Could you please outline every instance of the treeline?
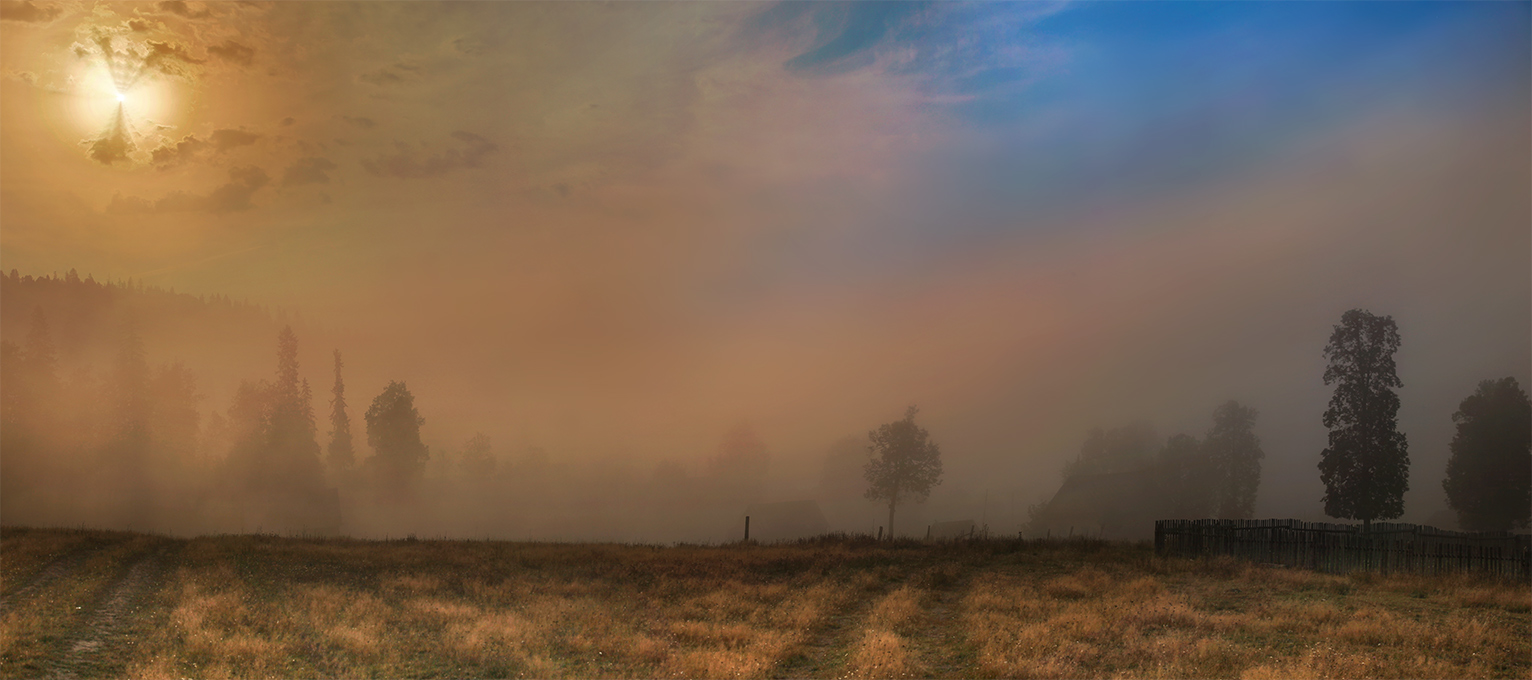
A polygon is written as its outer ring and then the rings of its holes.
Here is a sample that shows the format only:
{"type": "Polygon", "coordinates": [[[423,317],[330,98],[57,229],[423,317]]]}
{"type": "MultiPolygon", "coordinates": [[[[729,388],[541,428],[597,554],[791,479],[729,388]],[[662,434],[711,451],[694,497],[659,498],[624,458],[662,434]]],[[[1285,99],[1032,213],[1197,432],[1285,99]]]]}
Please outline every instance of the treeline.
{"type": "Polygon", "coordinates": [[[1182,432],[1161,440],[1151,424],[1140,422],[1115,428],[1091,430],[1077,456],[1066,462],[1062,472],[1063,482],[1058,493],[1048,502],[1030,507],[1028,532],[1043,535],[1068,532],[1123,538],[1140,538],[1152,529],[1152,519],[1212,517],[1230,519],[1252,517],[1264,453],[1254,430],[1258,412],[1232,399],[1216,408],[1212,415],[1213,425],[1201,439],[1182,432]]]}
{"type": "MultiPolygon", "coordinates": [[[[128,528],[187,533],[267,531],[365,535],[470,535],[499,537],[721,540],[735,532],[735,516],[745,504],[762,500],[770,456],[757,432],[743,424],[725,432],[714,453],[695,466],[674,459],[646,464],[615,458],[574,461],[532,447],[514,453],[497,451],[491,437],[479,432],[457,445],[434,451],[420,437],[424,419],[406,382],[393,381],[356,410],[348,400],[343,355],[335,349],[327,394],[318,392],[299,366],[299,336],[288,326],[267,341],[268,375],[242,379],[226,404],[206,408],[197,375],[181,361],[151,364],[140,324],[128,321],[119,326],[113,355],[98,368],[83,360],[64,361],[49,314],[34,305],[21,341],[0,340],[0,514],[7,523],[128,528]]],[[[100,284],[44,279],[70,286],[100,284]]],[[[78,310],[78,301],[60,306],[78,310]]]]}
{"type": "MultiPolygon", "coordinates": [[[[1152,533],[1152,519],[1251,519],[1264,455],[1253,429],[1257,412],[1231,400],[1214,411],[1212,428],[1202,440],[1180,433],[1160,442],[1151,426],[1141,423],[1108,430],[1093,429],[1077,457],[1066,464],[1060,489],[1050,501],[1030,508],[1030,532],[1041,534],[1064,531],[1123,538],[1146,538],[1152,533]]],[[[1393,357],[1402,342],[1394,319],[1358,309],[1346,312],[1323,349],[1329,363],[1321,379],[1336,388],[1321,421],[1330,432],[1318,466],[1325,493],[1320,500],[1328,516],[1364,522],[1400,518],[1409,481],[1408,443],[1397,422],[1400,382],[1393,357]]],[[[1513,377],[1483,381],[1451,417],[1457,427],[1442,488],[1463,529],[1482,531],[1526,529],[1532,519],[1532,403],[1513,377]]]]}

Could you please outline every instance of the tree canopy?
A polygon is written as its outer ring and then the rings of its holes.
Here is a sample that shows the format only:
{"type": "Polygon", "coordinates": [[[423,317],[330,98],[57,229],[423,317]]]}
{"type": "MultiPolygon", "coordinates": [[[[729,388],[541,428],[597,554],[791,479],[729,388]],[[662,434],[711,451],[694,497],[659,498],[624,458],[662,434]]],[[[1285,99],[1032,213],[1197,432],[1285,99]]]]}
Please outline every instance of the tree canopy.
{"type": "Polygon", "coordinates": [[[1345,313],[1336,327],[1323,351],[1329,363],[1323,376],[1324,384],[1337,386],[1322,421],[1329,430],[1328,446],[1323,452],[1319,467],[1326,492],[1323,498],[1325,513],[1332,517],[1362,520],[1369,525],[1372,520],[1397,518],[1403,513],[1403,497],[1408,488],[1408,458],[1406,437],[1397,429],[1397,412],[1401,403],[1394,389],[1402,387],[1393,358],[1401,343],[1397,325],[1390,316],[1377,316],[1356,308],[1345,313]]]}
{"type": "Polygon", "coordinates": [[[1210,511],[1219,519],[1248,519],[1254,515],[1254,504],[1260,481],[1263,452],[1253,429],[1257,416],[1256,410],[1231,400],[1216,408],[1213,414],[1214,424],[1207,434],[1203,444],[1212,475],[1210,487],[1213,491],[1210,511]]]}
{"type": "Polygon", "coordinates": [[[375,398],[365,414],[368,444],[374,449],[374,456],[370,459],[375,470],[388,490],[397,493],[407,492],[410,484],[422,474],[430,452],[420,439],[420,426],[425,422],[415,409],[414,398],[403,381],[390,381],[387,387],[375,398]]]}
{"type": "Polygon", "coordinates": [[[889,537],[893,537],[895,509],[902,501],[924,502],[933,487],[939,484],[942,472],[941,453],[937,444],[930,440],[928,432],[913,421],[919,409],[910,405],[902,419],[882,425],[869,433],[869,449],[873,456],[864,469],[864,475],[870,485],[864,496],[870,500],[887,501],[889,509],[889,537]]]}
{"type": "Polygon", "coordinates": [[[1513,377],[1487,381],[1480,383],[1475,393],[1464,399],[1452,417],[1458,428],[1450,446],[1451,453],[1443,485],[1449,504],[1458,514],[1461,528],[1475,531],[1503,531],[1526,526],[1532,517],[1532,403],[1513,377]]]}

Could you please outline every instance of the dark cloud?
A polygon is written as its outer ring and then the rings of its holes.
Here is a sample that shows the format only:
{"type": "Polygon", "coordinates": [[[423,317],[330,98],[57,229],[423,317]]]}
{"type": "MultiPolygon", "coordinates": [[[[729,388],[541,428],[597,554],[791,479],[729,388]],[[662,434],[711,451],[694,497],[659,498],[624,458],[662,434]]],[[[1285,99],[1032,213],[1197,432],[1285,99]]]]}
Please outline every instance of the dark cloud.
{"type": "Polygon", "coordinates": [[[143,59],[141,71],[157,70],[167,75],[177,76],[186,75],[183,65],[199,65],[205,63],[205,60],[192,57],[185,47],[176,43],[152,41],[147,41],[148,52],[143,59]]]}
{"type": "Polygon", "coordinates": [[[184,18],[193,19],[199,19],[209,17],[209,12],[205,7],[200,10],[193,10],[189,4],[183,0],[163,0],[157,3],[158,9],[184,18]]]}
{"type": "Polygon", "coordinates": [[[207,47],[208,54],[228,62],[247,66],[251,64],[255,53],[255,49],[231,40],[227,40],[221,45],[207,47]]]}
{"type": "Polygon", "coordinates": [[[333,170],[338,166],[324,157],[306,157],[300,159],[284,171],[281,183],[284,187],[300,186],[310,184],[325,184],[329,183],[328,171],[333,170]]]}
{"type": "Polygon", "coordinates": [[[401,142],[396,142],[397,153],[363,160],[362,165],[369,172],[378,176],[407,179],[435,177],[460,169],[480,167],[484,158],[498,149],[497,145],[481,136],[460,130],[451,135],[461,146],[433,153],[401,142]]]}
{"type": "Polygon", "coordinates": [[[280,125],[286,127],[295,124],[296,120],[292,117],[287,117],[280,121],[280,125]]]}
{"type": "Polygon", "coordinates": [[[261,135],[238,129],[217,129],[210,135],[209,140],[213,147],[215,152],[222,153],[238,147],[249,145],[260,139],[261,135]]]}
{"type": "Polygon", "coordinates": [[[483,42],[472,38],[461,37],[451,40],[450,44],[453,49],[462,54],[468,56],[479,56],[483,54],[486,48],[483,42]]]}
{"type": "Polygon", "coordinates": [[[365,130],[369,130],[375,127],[377,123],[373,119],[366,117],[360,117],[342,116],[343,120],[352,125],[365,130]]]}
{"type": "Polygon", "coordinates": [[[421,77],[423,73],[421,67],[412,63],[401,61],[384,67],[378,70],[357,77],[363,82],[380,86],[387,86],[400,84],[421,77]]]}
{"type": "Polygon", "coordinates": [[[250,145],[260,139],[261,135],[238,129],[217,129],[205,139],[199,138],[194,135],[188,135],[173,144],[164,144],[151,151],[151,163],[162,169],[166,169],[199,159],[209,152],[220,154],[239,147],[250,145]]]}
{"type": "Polygon", "coordinates": [[[59,6],[51,4],[38,4],[28,0],[0,0],[0,20],[34,23],[41,23],[48,22],[56,18],[61,14],[62,10],[59,6]]]}
{"type": "Polygon", "coordinates": [[[218,214],[244,211],[251,207],[250,199],[255,192],[269,184],[270,178],[261,168],[253,166],[233,168],[229,170],[230,181],[205,195],[192,194],[184,191],[174,192],[154,201],[145,198],[116,194],[106,208],[107,214],[120,215],[143,215],[182,212],[205,212],[218,214]]]}
{"type": "Polygon", "coordinates": [[[181,140],[173,144],[162,145],[151,152],[151,161],[153,165],[165,169],[186,163],[198,157],[208,146],[207,142],[192,135],[187,135],[181,140]]]}
{"type": "Polygon", "coordinates": [[[146,20],[134,18],[136,19],[130,19],[124,23],[131,31],[138,32],[145,32],[151,30],[155,25],[146,20]]]}
{"type": "Polygon", "coordinates": [[[121,107],[119,106],[111,124],[103,134],[94,140],[88,140],[89,156],[94,160],[106,165],[130,161],[129,154],[136,148],[121,107]]]}

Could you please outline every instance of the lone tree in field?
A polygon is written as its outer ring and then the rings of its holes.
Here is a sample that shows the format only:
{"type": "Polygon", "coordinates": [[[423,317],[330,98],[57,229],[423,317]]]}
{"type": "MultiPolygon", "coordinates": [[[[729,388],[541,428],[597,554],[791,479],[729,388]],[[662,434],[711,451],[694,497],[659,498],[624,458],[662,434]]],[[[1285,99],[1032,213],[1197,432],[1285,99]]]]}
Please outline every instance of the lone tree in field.
{"type": "Polygon", "coordinates": [[[1211,486],[1213,501],[1211,511],[1219,519],[1247,519],[1253,517],[1253,507],[1260,480],[1262,459],[1264,455],[1253,429],[1257,414],[1256,410],[1231,400],[1216,408],[1213,415],[1214,424],[1202,444],[1214,477],[1211,486]]]}
{"type": "Polygon", "coordinates": [[[343,364],[340,349],[335,349],[334,354],[334,371],[335,377],[332,393],[330,421],[331,425],[331,436],[327,449],[327,459],[332,469],[340,471],[349,469],[354,462],[354,450],[349,418],[347,413],[342,376],[343,364]]]}
{"type": "Polygon", "coordinates": [[[1473,531],[1505,531],[1518,527],[1526,527],[1532,517],[1532,403],[1513,377],[1480,382],[1476,393],[1463,400],[1453,418],[1458,430],[1450,445],[1451,453],[1443,485],[1450,506],[1457,512],[1462,529],[1473,531]]]}
{"type": "Polygon", "coordinates": [[[1323,499],[1326,514],[1332,517],[1362,520],[1367,531],[1373,519],[1393,519],[1403,514],[1403,496],[1408,487],[1408,459],[1406,438],[1397,428],[1397,412],[1401,402],[1393,390],[1403,386],[1397,375],[1393,356],[1401,343],[1396,324],[1390,316],[1378,316],[1356,308],[1344,314],[1323,351],[1329,362],[1323,377],[1325,385],[1338,385],[1322,420],[1329,431],[1329,443],[1318,466],[1327,491],[1323,499]]]}
{"type": "Polygon", "coordinates": [[[914,406],[910,406],[903,419],[882,425],[869,433],[869,450],[874,457],[864,467],[864,474],[870,485],[864,496],[870,500],[889,502],[889,538],[893,537],[894,517],[897,506],[904,501],[922,502],[927,498],[932,487],[939,484],[942,469],[939,446],[929,439],[928,431],[915,424],[914,418],[919,410],[914,406]]]}
{"type": "Polygon", "coordinates": [[[376,453],[370,460],[384,488],[393,494],[406,494],[411,482],[422,474],[430,452],[420,439],[420,426],[424,423],[414,406],[413,397],[403,382],[391,381],[384,391],[375,398],[365,414],[368,443],[376,453]]]}

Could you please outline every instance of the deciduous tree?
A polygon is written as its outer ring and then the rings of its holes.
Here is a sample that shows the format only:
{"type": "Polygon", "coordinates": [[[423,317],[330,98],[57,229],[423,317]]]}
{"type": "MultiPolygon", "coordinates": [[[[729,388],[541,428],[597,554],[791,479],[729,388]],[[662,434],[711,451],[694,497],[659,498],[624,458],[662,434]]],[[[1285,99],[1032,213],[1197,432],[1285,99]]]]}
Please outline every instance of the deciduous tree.
{"type": "Polygon", "coordinates": [[[1216,408],[1213,415],[1214,424],[1207,434],[1203,444],[1212,473],[1211,487],[1213,494],[1211,511],[1220,519],[1247,519],[1252,517],[1261,474],[1261,461],[1264,455],[1253,429],[1257,416],[1256,410],[1231,400],[1216,408]]]}
{"type": "Polygon", "coordinates": [[[1458,429],[1450,445],[1451,453],[1443,485],[1450,507],[1457,511],[1462,529],[1477,531],[1503,531],[1526,526],[1532,517],[1532,403],[1513,377],[1480,382],[1476,392],[1462,401],[1453,417],[1458,429]]]}
{"type": "Polygon", "coordinates": [[[888,532],[890,539],[894,534],[895,509],[904,502],[923,502],[929,495],[931,488],[939,484],[942,472],[941,453],[937,444],[930,439],[927,430],[915,424],[916,406],[909,406],[903,419],[882,425],[869,433],[869,449],[873,456],[864,469],[864,475],[870,485],[865,494],[869,500],[886,501],[889,509],[888,532]]]}

